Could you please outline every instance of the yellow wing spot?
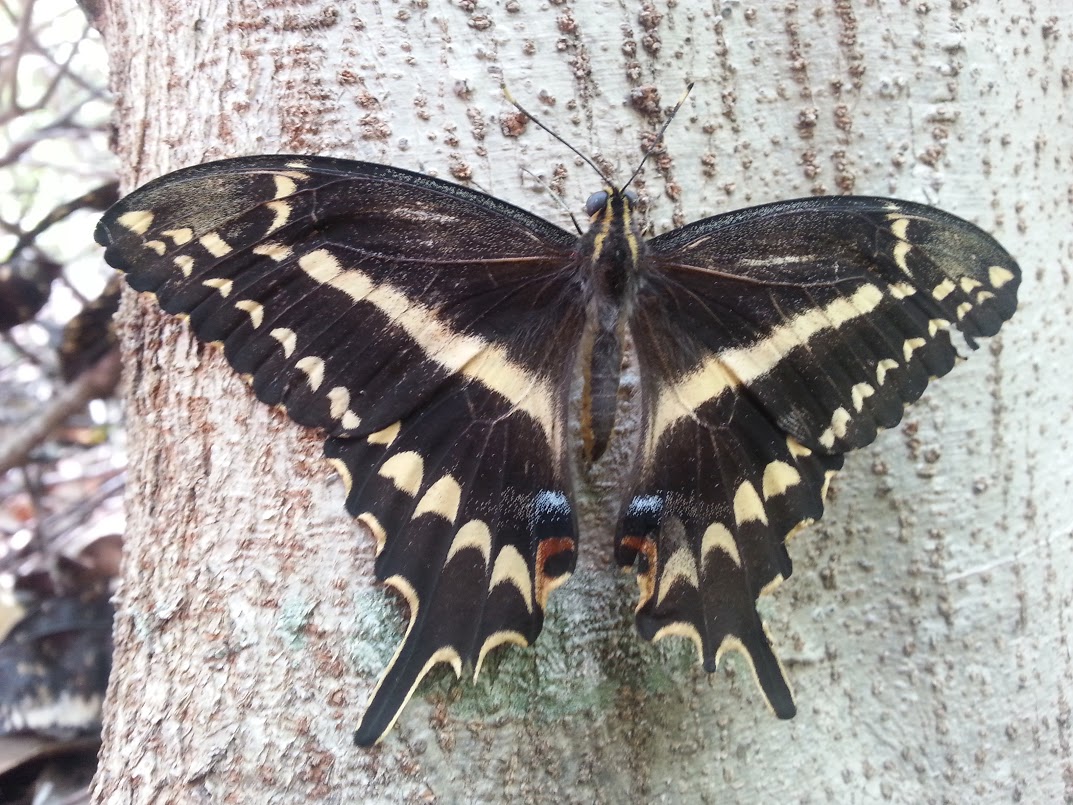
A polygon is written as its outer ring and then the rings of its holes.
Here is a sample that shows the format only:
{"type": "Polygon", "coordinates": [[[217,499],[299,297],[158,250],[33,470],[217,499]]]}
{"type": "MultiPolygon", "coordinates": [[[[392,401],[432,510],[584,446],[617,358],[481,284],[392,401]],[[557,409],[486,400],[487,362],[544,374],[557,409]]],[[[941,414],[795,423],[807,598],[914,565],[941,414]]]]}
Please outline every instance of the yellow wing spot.
{"type": "Polygon", "coordinates": [[[346,387],[338,386],[331,389],[328,393],[328,397],[330,405],[330,416],[335,419],[341,419],[348,410],[350,402],[350,392],[346,387]]]}
{"type": "Polygon", "coordinates": [[[702,562],[707,560],[707,558],[712,551],[717,550],[727,555],[740,568],[743,564],[733,535],[726,526],[718,522],[714,522],[707,527],[702,538],[701,551],[702,562]]]}
{"type": "Polygon", "coordinates": [[[852,405],[857,412],[861,411],[863,407],[865,399],[874,395],[875,389],[870,384],[862,382],[854,385],[851,390],[852,405]]]}
{"type": "Polygon", "coordinates": [[[644,537],[628,536],[623,539],[622,544],[646,558],[647,569],[642,572],[637,572],[635,577],[638,586],[639,598],[634,611],[639,612],[651,599],[655,593],[656,583],[656,574],[660,565],[656,543],[652,537],[644,537]]]}
{"type": "Polygon", "coordinates": [[[762,490],[764,499],[769,501],[772,497],[784,494],[788,489],[799,484],[801,480],[799,472],[792,466],[782,461],[771,461],[766,467],[763,476],[762,490]]]}
{"type": "Polygon", "coordinates": [[[676,581],[680,578],[695,589],[699,587],[699,580],[695,561],[689,550],[685,547],[679,547],[667,560],[660,577],[659,592],[657,598],[657,607],[662,602],[676,581]]]}
{"type": "MultiPolygon", "coordinates": [[[[409,622],[406,634],[408,636],[413,626],[417,616],[420,605],[420,601],[418,593],[409,581],[404,577],[400,575],[394,575],[384,579],[384,584],[390,586],[400,593],[407,603],[409,611],[409,622]]],[[[389,666],[394,663],[394,657],[389,666]]]]}
{"type": "MultiPolygon", "coordinates": [[[[424,677],[438,664],[448,664],[455,673],[456,678],[461,678],[462,670],[462,660],[457,650],[450,646],[444,646],[437,650],[424,665],[407,695],[406,700],[408,702],[424,677]]],[[[401,709],[395,716],[395,721],[401,713],[401,709]]],[[[389,731],[393,725],[393,721],[385,732],[389,731]]]]}
{"type": "Polygon", "coordinates": [[[884,300],[884,294],[879,287],[872,285],[863,285],[850,296],[833,302],[828,306],[838,317],[833,322],[833,326],[837,328],[849,321],[869,314],[884,300]]]}
{"type": "Polygon", "coordinates": [[[391,480],[398,490],[412,497],[416,495],[420,488],[423,477],[423,459],[420,454],[414,451],[404,451],[391,456],[380,468],[378,472],[380,476],[391,480]]]}
{"type": "MultiPolygon", "coordinates": [[[[324,249],[319,249],[302,255],[299,259],[299,267],[315,281],[321,284],[331,284],[341,275],[345,273],[339,261],[328,251],[324,249]]],[[[356,275],[365,277],[358,272],[352,272],[356,275]]],[[[370,288],[372,283],[367,283],[370,288]]]]}
{"type": "Polygon", "coordinates": [[[896,299],[903,299],[913,295],[917,291],[916,287],[908,283],[894,283],[889,289],[891,296],[896,299]]]}
{"type": "Polygon", "coordinates": [[[1001,288],[1006,284],[1015,279],[1015,274],[1002,266],[991,266],[988,271],[989,281],[992,286],[997,289],[1001,288]]]}
{"type": "Polygon", "coordinates": [[[157,240],[146,241],[144,246],[153,251],[160,256],[164,256],[168,247],[164,242],[157,240]]]}
{"type": "Polygon", "coordinates": [[[976,302],[979,304],[991,299],[995,298],[995,294],[991,292],[987,291],[980,291],[976,296],[976,302]]]}
{"type": "Polygon", "coordinates": [[[360,417],[352,411],[348,410],[343,415],[341,419],[341,425],[346,429],[351,430],[355,429],[360,425],[361,421],[360,417]]]}
{"type": "Polygon", "coordinates": [[[766,525],[768,521],[763,504],[755,488],[750,482],[746,481],[739,486],[735,494],[733,503],[735,519],[738,526],[751,521],[758,521],[766,525]]]}
{"type": "MultiPolygon", "coordinates": [[[[743,642],[736,635],[726,635],[716,652],[715,659],[717,668],[719,666],[723,657],[729,650],[741,655],[748,664],[755,683],[760,691],[769,709],[775,711],[768,699],[763,687],[760,683],[753,658],[743,642]]],[[[793,698],[793,691],[789,679],[782,664],[774,650],[774,645],[768,634],[768,641],[772,644],[772,651],[782,677],[793,698]]],[[[768,632],[765,627],[765,635],[768,632]]]]}
{"type": "Polygon", "coordinates": [[[210,288],[216,289],[223,298],[226,298],[231,292],[233,284],[232,280],[224,278],[210,278],[202,282],[203,285],[210,288]]]}
{"type": "Polygon", "coordinates": [[[949,294],[955,290],[956,286],[950,279],[945,279],[932,290],[932,297],[937,301],[941,301],[946,298],[949,294]]]}
{"type": "Polygon", "coordinates": [[[966,294],[970,294],[974,289],[982,287],[982,283],[974,278],[968,277],[962,277],[959,281],[960,287],[966,294]]]}
{"type": "MultiPolygon", "coordinates": [[[[751,667],[753,667],[753,661],[751,655],[738,637],[734,635],[728,634],[724,638],[716,652],[715,659],[717,668],[721,663],[722,659],[728,651],[736,652],[742,655],[751,667]]],[[[752,669],[755,677],[755,668],[752,669]]]]}
{"type": "Polygon", "coordinates": [[[266,256],[276,262],[281,262],[291,256],[293,252],[291,248],[283,244],[277,243],[267,243],[265,244],[260,244],[252,249],[253,253],[262,256],[266,256]]]}
{"type": "Polygon", "coordinates": [[[816,522],[814,518],[805,518],[799,522],[788,531],[784,539],[784,542],[789,542],[799,533],[816,522]]]}
{"type": "Polygon", "coordinates": [[[899,240],[895,245],[893,251],[893,258],[897,266],[907,274],[911,274],[907,264],[907,256],[913,247],[908,242],[899,240]]]}
{"type": "Polygon", "coordinates": [[[806,457],[812,455],[812,451],[803,445],[792,436],[788,436],[786,440],[788,449],[791,455],[795,457],[806,457]]]}
{"type": "Polygon", "coordinates": [[[292,195],[295,191],[297,186],[295,180],[289,175],[282,173],[273,175],[275,186],[275,199],[280,199],[292,195]]]}
{"type": "Polygon", "coordinates": [[[228,244],[215,232],[211,232],[199,238],[199,242],[209,253],[215,257],[220,258],[225,256],[233,251],[232,247],[228,244]]]}
{"type": "MultiPolygon", "coordinates": [[[[479,382],[505,399],[513,406],[529,415],[542,429],[549,439],[550,445],[557,456],[560,447],[559,442],[551,437],[556,431],[555,412],[557,408],[550,384],[537,375],[529,373],[524,366],[513,361],[506,350],[475,336],[446,335],[436,331],[427,337],[417,338],[426,354],[449,371],[456,371],[479,382]]],[[[406,331],[413,337],[416,332],[409,324],[406,331]]]]}
{"type": "Polygon", "coordinates": [[[460,503],[461,489],[459,484],[451,475],[447,474],[440,478],[427,490],[418,503],[413,512],[412,520],[426,513],[439,515],[453,524],[457,517],[460,503]]]}
{"type": "Polygon", "coordinates": [[[866,284],[857,289],[851,296],[837,299],[822,308],[801,313],[786,323],[775,328],[763,339],[752,346],[725,351],[709,358],[683,379],[663,390],[655,407],[651,440],[655,441],[680,419],[692,416],[700,405],[719,396],[727,390],[753,381],[773,370],[785,356],[820,332],[840,327],[848,322],[870,313],[882,302],[884,295],[876,285],[866,284]]]}
{"type": "Polygon", "coordinates": [[[653,433],[655,440],[678,419],[689,416],[695,416],[694,411],[706,402],[719,396],[723,391],[737,387],[740,381],[717,358],[708,360],[697,370],[671,388],[663,392],[657,405],[653,433]]]}
{"type": "Polygon", "coordinates": [[[972,310],[973,306],[970,302],[964,302],[957,307],[956,314],[957,318],[959,321],[963,320],[966,315],[972,310]]]}
{"type": "Polygon", "coordinates": [[[471,548],[475,548],[481,552],[486,566],[490,558],[492,537],[486,522],[479,520],[469,520],[456,533],[444,563],[446,565],[460,551],[471,548]]]}
{"type": "Polygon", "coordinates": [[[851,415],[845,408],[839,407],[833,412],[831,426],[822,433],[818,440],[822,446],[828,449],[832,448],[836,439],[843,438],[846,434],[848,425],[851,420],[851,415]]]}
{"type": "Polygon", "coordinates": [[[929,336],[933,337],[941,330],[947,329],[951,326],[951,322],[947,320],[939,318],[931,319],[930,318],[928,326],[929,336]]]}
{"type": "Polygon", "coordinates": [[[671,636],[689,638],[693,643],[697,652],[698,658],[703,658],[703,644],[702,639],[696,627],[689,623],[681,621],[677,621],[661,628],[653,635],[652,642],[656,642],[671,636]]]}
{"type": "Polygon", "coordinates": [[[235,303],[236,308],[245,312],[250,316],[252,326],[255,330],[260,327],[263,321],[264,310],[262,304],[250,299],[244,299],[235,303]]]}
{"type": "Polygon", "coordinates": [[[525,560],[517,549],[511,545],[506,545],[500,550],[494,565],[489,583],[489,593],[500,584],[505,583],[509,584],[517,590],[522,597],[528,611],[533,613],[532,582],[525,560]]]}
{"type": "Polygon", "coordinates": [[[379,556],[386,544],[387,537],[386,532],[376,517],[370,512],[365,512],[356,516],[356,520],[368,528],[374,538],[376,545],[375,552],[379,556]]]}
{"type": "Polygon", "coordinates": [[[573,574],[570,572],[565,572],[555,577],[549,577],[541,573],[538,576],[538,595],[537,599],[541,608],[546,608],[548,600],[551,594],[570,579],[573,574]]]}
{"type": "Polygon", "coordinates": [[[179,246],[185,245],[193,239],[193,229],[186,227],[185,228],[166,230],[160,234],[172,239],[175,244],[179,246]]]}
{"type": "Polygon", "coordinates": [[[769,595],[774,593],[777,589],[785,580],[781,573],[777,573],[771,580],[762,587],[759,594],[762,595],[769,595]]]}
{"type": "Polygon", "coordinates": [[[367,443],[388,446],[393,442],[400,432],[401,426],[401,421],[397,421],[391,425],[379,431],[374,432],[367,437],[367,443]]]}
{"type": "Polygon", "coordinates": [[[306,374],[309,387],[314,392],[318,390],[323,381],[325,369],[325,365],[323,360],[316,356],[306,356],[296,362],[295,367],[306,374]]]}
{"type": "Polygon", "coordinates": [[[913,338],[909,339],[906,339],[903,344],[903,357],[906,362],[910,361],[914,352],[927,344],[926,340],[922,338],[913,338]]]}
{"type": "Polygon", "coordinates": [[[821,488],[821,501],[825,501],[830,487],[831,482],[835,476],[836,472],[833,470],[827,470],[825,473],[825,478],[821,488]]]}
{"type": "Polygon", "coordinates": [[[353,479],[348,467],[343,461],[337,458],[329,458],[328,461],[343,481],[346,495],[349,495],[353,484],[353,479]]]}
{"type": "Polygon", "coordinates": [[[502,630],[494,633],[487,638],[482,645],[474,670],[473,681],[477,680],[486,655],[493,650],[505,644],[516,645],[523,648],[528,647],[529,643],[523,634],[513,630],[502,630]]]}
{"type": "Polygon", "coordinates": [[[894,219],[890,225],[891,232],[894,236],[901,241],[905,241],[907,238],[907,229],[910,221],[905,217],[894,219]]]}
{"type": "Polygon", "coordinates": [[[883,359],[878,362],[876,369],[876,377],[878,385],[882,386],[885,382],[886,376],[890,370],[896,369],[900,366],[895,360],[889,359],[883,359]]]}
{"type": "Polygon", "coordinates": [[[837,438],[843,438],[846,434],[848,425],[851,420],[851,415],[846,409],[839,407],[832,413],[832,430],[837,438]]]}
{"type": "Polygon", "coordinates": [[[145,210],[127,212],[116,219],[120,225],[134,233],[140,235],[144,235],[150,227],[154,219],[154,212],[145,210]]]}
{"type": "Polygon", "coordinates": [[[194,264],[194,261],[192,257],[187,255],[182,255],[174,258],[173,263],[179,268],[183,275],[183,276],[188,278],[191,276],[194,264]]]}
{"type": "Polygon", "coordinates": [[[285,357],[288,358],[292,355],[296,347],[297,337],[294,331],[287,328],[276,328],[270,331],[270,335],[280,343],[284,350],[285,357]]]}
{"type": "Polygon", "coordinates": [[[273,201],[265,204],[274,214],[274,219],[266,231],[265,235],[271,234],[284,225],[288,221],[291,211],[291,205],[283,201],[273,201]]]}

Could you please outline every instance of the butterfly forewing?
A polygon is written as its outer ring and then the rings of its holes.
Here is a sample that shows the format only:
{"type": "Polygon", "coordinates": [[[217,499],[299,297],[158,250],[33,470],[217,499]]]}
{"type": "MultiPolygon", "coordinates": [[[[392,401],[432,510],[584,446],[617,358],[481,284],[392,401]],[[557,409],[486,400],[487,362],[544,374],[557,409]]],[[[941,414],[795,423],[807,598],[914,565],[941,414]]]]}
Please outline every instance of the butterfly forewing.
{"type": "Polygon", "coordinates": [[[791,565],[784,542],[797,529],[821,516],[828,477],[842,465],[842,453],[873,441],[878,429],[896,425],[906,404],[920,397],[929,379],[947,373],[958,356],[948,331],[958,327],[971,347],[978,336],[993,335],[1014,312],[1020,273],[1015,261],[988,235],[967,222],[929,207],[885,199],[825,198],[778,203],[707,219],[651,240],[630,325],[641,365],[645,425],[634,488],[620,519],[616,551],[621,564],[640,562],[639,629],[650,639],[674,633],[692,638],[709,670],[728,647],[744,651],[772,708],[783,718],[795,714],[791,693],[753,604],[759,595],[790,575],[791,565]]]}
{"type": "Polygon", "coordinates": [[[528,644],[540,630],[547,595],[573,568],[576,532],[564,447],[566,397],[584,320],[573,236],[517,208],[457,186],[383,166],[321,158],[278,156],[229,160],[186,169],[152,182],[123,200],[104,217],[96,235],[112,265],[125,271],[133,288],[154,293],[165,311],[188,315],[194,332],[205,341],[221,342],[227,359],[265,403],[282,404],[293,420],[326,432],[325,452],[347,484],[347,508],[377,539],[376,575],[399,591],[410,607],[410,625],[355,737],[363,744],[376,740],[387,730],[424,674],[437,663],[477,666],[489,650],[504,643],[528,644]]]}

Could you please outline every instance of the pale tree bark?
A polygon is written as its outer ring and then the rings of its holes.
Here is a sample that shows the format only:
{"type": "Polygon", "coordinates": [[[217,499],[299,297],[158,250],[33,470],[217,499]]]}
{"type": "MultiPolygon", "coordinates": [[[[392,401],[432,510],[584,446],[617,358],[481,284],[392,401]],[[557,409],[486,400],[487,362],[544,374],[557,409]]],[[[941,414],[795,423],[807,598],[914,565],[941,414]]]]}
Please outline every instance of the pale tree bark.
{"type": "Polygon", "coordinates": [[[707,677],[682,643],[644,646],[631,629],[635,584],[612,568],[610,532],[630,443],[621,438],[579,493],[584,545],[577,575],[554,596],[544,632],[533,651],[509,650],[474,686],[434,673],[382,746],[356,750],[350,738],[367,694],[402,631],[402,613],[372,580],[372,542],[344,512],[342,486],[321,459],[320,439],[258,403],[215,351],[195,345],[183,324],[160,315],[150,301],[127,298],[123,315],[130,436],[129,529],[97,799],[103,802],[510,801],[1070,801],[1073,571],[1069,356],[1073,208],[1073,21],[1064,0],[941,3],[850,0],[784,3],[282,3],[109,0],[99,19],[112,55],[120,154],[127,186],[204,159],[255,153],[307,152],[374,160],[461,180],[569,226],[549,187],[577,211],[600,179],[534,126],[522,127],[498,90],[501,74],[519,99],[622,182],[688,80],[698,84],[639,183],[653,232],[731,208],[820,192],[889,195],[936,204],[993,231],[1025,268],[1019,313],[1000,335],[929,390],[900,426],[846,462],[823,522],[793,541],[794,575],[762,608],[795,685],[800,714],[786,723],[769,715],[741,661],[707,677]]]}

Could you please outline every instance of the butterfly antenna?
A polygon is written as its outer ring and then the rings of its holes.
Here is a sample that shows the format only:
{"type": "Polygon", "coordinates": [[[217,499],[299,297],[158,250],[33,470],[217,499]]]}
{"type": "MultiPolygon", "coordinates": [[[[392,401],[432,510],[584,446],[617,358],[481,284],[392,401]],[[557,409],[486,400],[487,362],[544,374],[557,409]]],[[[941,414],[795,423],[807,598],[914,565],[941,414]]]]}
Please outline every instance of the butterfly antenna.
{"type": "Polygon", "coordinates": [[[507,88],[505,84],[501,84],[501,89],[506,100],[510,103],[524,115],[553,138],[574,153],[594,170],[606,184],[611,185],[612,183],[599,167],[588,157],[552,130],[517,102],[507,88]]]}
{"type": "Polygon", "coordinates": [[[638,175],[649,157],[662,142],[665,133],[693,88],[694,83],[690,82],[687,86],[685,91],[674,107],[669,116],[659,131],[651,146],[645,152],[639,165],[629,179],[621,189],[620,192],[625,191],[638,175]]]}
{"type": "Polygon", "coordinates": [[[523,167],[522,171],[543,187],[560,207],[564,211],[569,215],[575,227],[579,234],[583,233],[573,212],[567,206],[557,192],[554,191],[551,186],[535,173],[523,167]]]}

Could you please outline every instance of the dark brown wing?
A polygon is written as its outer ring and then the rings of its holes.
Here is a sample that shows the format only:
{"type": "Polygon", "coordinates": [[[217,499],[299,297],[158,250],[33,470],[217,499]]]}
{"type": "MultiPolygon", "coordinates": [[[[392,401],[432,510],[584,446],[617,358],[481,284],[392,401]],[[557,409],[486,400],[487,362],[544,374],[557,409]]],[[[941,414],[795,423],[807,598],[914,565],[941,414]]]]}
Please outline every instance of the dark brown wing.
{"type": "Polygon", "coordinates": [[[121,201],[104,216],[96,233],[109,263],[125,272],[133,289],[152,292],[165,312],[187,315],[199,339],[222,343],[225,356],[265,404],[282,405],[296,422],[325,431],[325,451],[348,485],[347,508],[378,539],[377,577],[400,591],[410,606],[410,629],[375,693],[355,740],[369,744],[384,735],[423,676],[437,663],[479,665],[486,652],[502,643],[529,644],[540,631],[547,594],[573,570],[576,530],[564,451],[564,409],[584,320],[572,235],[510,205],[430,177],[378,165],[314,157],[267,156],[230,160],[189,168],[155,180],[121,201]]]}
{"type": "Polygon", "coordinates": [[[949,330],[957,327],[972,348],[977,337],[993,335],[1014,312],[1021,271],[996,240],[969,223],[930,207],[887,199],[835,197],[777,203],[707,219],[654,239],[630,323],[643,374],[645,432],[633,487],[620,520],[615,551],[621,565],[638,564],[641,598],[637,616],[640,632],[650,640],[673,633],[693,638],[706,667],[713,671],[726,648],[740,649],[748,657],[768,702],[781,718],[795,713],[792,695],[754,606],[755,599],[791,574],[791,564],[784,542],[797,528],[821,517],[827,478],[842,465],[842,453],[867,444],[900,420],[905,405],[920,396],[930,378],[947,374],[958,357],[949,330]]]}

